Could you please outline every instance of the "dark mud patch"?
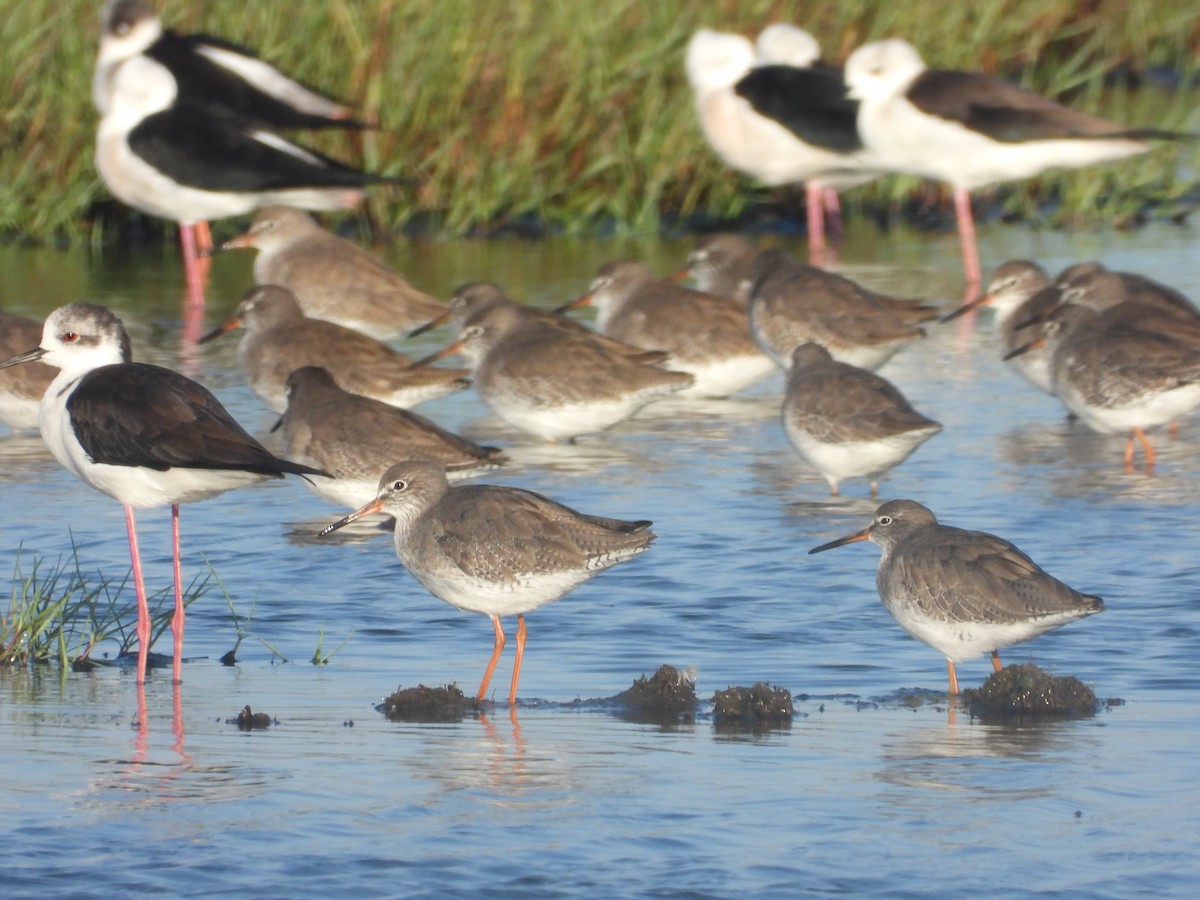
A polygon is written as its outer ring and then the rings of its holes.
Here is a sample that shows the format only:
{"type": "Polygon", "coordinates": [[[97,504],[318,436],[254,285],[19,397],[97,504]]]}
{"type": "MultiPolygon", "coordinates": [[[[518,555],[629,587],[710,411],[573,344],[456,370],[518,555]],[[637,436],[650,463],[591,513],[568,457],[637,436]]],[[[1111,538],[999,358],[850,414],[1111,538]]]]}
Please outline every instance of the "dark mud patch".
{"type": "Polygon", "coordinates": [[[963,705],[973,717],[986,721],[1018,721],[1026,719],[1064,719],[1094,716],[1098,706],[1095,692],[1073,676],[1053,676],[1031,663],[1010,665],[991,675],[978,689],[964,689],[962,696],[963,705]]]}
{"type": "Polygon", "coordinates": [[[632,721],[648,723],[692,723],[695,719],[697,702],[694,677],[665,663],[648,678],[644,675],[636,679],[629,688],[607,701],[618,708],[618,714],[632,721]]]}
{"type": "Polygon", "coordinates": [[[278,720],[266,713],[260,712],[253,712],[250,705],[246,705],[234,718],[226,719],[226,724],[236,725],[239,730],[247,731],[256,730],[264,730],[278,724],[278,720]]]}
{"type": "Polygon", "coordinates": [[[404,722],[459,722],[467,716],[486,712],[486,706],[472,697],[467,697],[457,686],[431,687],[420,685],[408,689],[399,688],[375,708],[390,720],[404,722]]]}
{"type": "Polygon", "coordinates": [[[749,687],[734,686],[714,693],[712,700],[714,725],[723,730],[749,731],[790,728],[795,712],[791,692],[784,688],[771,686],[765,682],[759,682],[749,687]]]}

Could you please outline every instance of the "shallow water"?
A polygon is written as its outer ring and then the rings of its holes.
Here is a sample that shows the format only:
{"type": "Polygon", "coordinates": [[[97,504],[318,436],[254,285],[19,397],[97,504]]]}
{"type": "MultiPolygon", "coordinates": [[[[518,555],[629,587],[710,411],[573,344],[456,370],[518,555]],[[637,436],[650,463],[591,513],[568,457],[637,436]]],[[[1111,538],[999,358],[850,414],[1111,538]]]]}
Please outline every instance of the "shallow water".
{"type": "MultiPolygon", "coordinates": [[[[1090,435],[998,361],[984,316],[938,328],[882,371],[945,430],[881,483],[881,498],[914,497],[949,523],[1003,534],[1072,586],[1106,597],[1108,611],[1007,651],[1005,662],[1032,661],[1126,702],[1087,720],[1027,726],[988,726],[946,709],[944,661],[896,627],[874,593],[875,547],[862,543],[810,558],[807,549],[866,525],[875,506],[863,482],[847,482],[839,499],[793,455],[778,421],[780,376],[729,402],[658,404],[614,431],[567,447],[542,446],[510,431],[468,393],[420,407],[441,424],[508,448],[515,462],[488,479],[534,489],[592,513],[654,520],[659,539],[651,551],[532,614],[518,708],[451,725],[392,724],[373,705],[399,685],[458,683],[472,693],[491,649],[489,622],[433,599],[400,568],[387,535],[367,530],[322,541],[314,532],[343,514],[292,480],[228,494],[182,511],[187,575],[214,568],[240,617],[253,614],[233,668],[216,661],[237,639],[228,604],[216,587],[190,607],[183,686],[156,670],[148,681],[143,729],[131,671],[0,673],[0,810],[7,896],[163,890],[173,895],[252,894],[631,896],[849,892],[887,896],[964,894],[1190,895],[1200,874],[1195,645],[1200,627],[1200,570],[1195,561],[1200,464],[1195,421],[1156,439],[1161,458],[1152,476],[1122,470],[1123,439],[1090,435]],[[793,727],[754,735],[718,732],[704,705],[696,722],[668,727],[632,724],[578,698],[610,697],[665,662],[694,671],[700,698],[731,685],[770,681],[798,695],[793,727]],[[268,732],[241,733],[229,722],[245,704],[279,719],[268,732]],[[346,640],[324,667],[308,664],[319,643],[327,653],[346,640]]],[[[38,315],[82,297],[113,305],[130,324],[139,358],[179,366],[179,273],[172,247],[105,255],[0,247],[5,307],[38,315]]],[[[70,554],[72,540],[83,568],[119,582],[129,567],[120,506],[59,470],[35,437],[0,438],[0,566],[70,554]]],[[[581,292],[604,260],[640,255],[665,272],[680,263],[691,242],[650,239],[400,243],[385,253],[419,283],[444,296],[463,280],[493,279],[524,300],[551,306],[581,292]]],[[[994,226],[980,231],[985,263],[1033,257],[1053,272],[1083,258],[1146,273],[1200,298],[1196,235],[1165,225],[1131,233],[1046,233],[994,226]]],[[[847,236],[841,270],[873,286],[956,305],[961,288],[956,238],[858,229],[847,236]]],[[[273,420],[241,381],[231,337],[204,348],[192,365],[240,421],[264,436],[273,420]]],[[[168,515],[153,510],[138,517],[151,589],[169,585],[168,515]]],[[[215,260],[209,322],[231,311],[250,279],[248,255],[215,260]]],[[[984,659],[959,666],[963,686],[979,684],[991,669],[984,659]]],[[[505,695],[511,657],[506,653],[493,686],[505,695]]],[[[448,336],[440,332],[416,345],[423,352],[448,336]]]]}

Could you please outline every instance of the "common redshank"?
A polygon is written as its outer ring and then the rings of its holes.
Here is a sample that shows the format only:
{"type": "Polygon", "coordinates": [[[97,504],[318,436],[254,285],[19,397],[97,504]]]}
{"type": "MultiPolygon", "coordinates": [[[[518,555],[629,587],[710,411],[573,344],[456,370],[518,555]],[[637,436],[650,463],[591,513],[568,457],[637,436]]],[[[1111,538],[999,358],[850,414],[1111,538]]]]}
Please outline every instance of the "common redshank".
{"type": "MultiPolygon", "coordinates": [[[[38,429],[40,403],[46,389],[58,373],[54,368],[40,362],[36,362],[0,372],[0,422],[15,430],[38,429]]],[[[7,359],[15,356],[38,344],[41,339],[43,322],[0,309],[0,358],[7,359]]]]}
{"type": "Polygon", "coordinates": [[[679,392],[680,397],[724,397],[739,392],[776,372],[774,361],[762,351],[751,335],[746,310],[735,301],[717,295],[684,287],[658,277],[646,263],[632,259],[603,264],[586,293],[562,309],[593,305],[598,311],[596,326],[605,335],[631,345],[668,352],[666,367],[693,375],[694,385],[679,392]]]}
{"type": "Polygon", "coordinates": [[[722,232],[700,238],[688,256],[684,265],[672,275],[672,279],[678,281],[690,276],[699,290],[732,299],[744,308],[748,306],[754,266],[759,250],[749,241],[740,235],[722,232]]]}
{"type": "Polygon", "coordinates": [[[412,285],[403,275],[355,243],[325,230],[308,214],[299,209],[275,206],[260,209],[246,233],[221,245],[224,250],[251,246],[259,251],[254,264],[254,275],[258,285],[271,284],[286,287],[295,295],[307,317],[327,320],[365,333],[377,339],[393,339],[442,314],[446,308],[433,297],[412,285]]]}
{"type": "Polygon", "coordinates": [[[690,374],[663,369],[611,349],[585,332],[562,327],[525,314],[515,304],[490,306],[472,315],[461,328],[457,340],[426,360],[461,352],[470,366],[476,390],[492,412],[519,430],[553,441],[607,429],[625,420],[650,402],[690,387],[694,380],[690,374]]]}
{"type": "Polygon", "coordinates": [[[328,472],[333,478],[310,479],[308,484],[314,493],[329,501],[355,510],[375,497],[381,476],[397,459],[424,458],[444,468],[451,479],[476,475],[499,466],[507,459],[499,448],[480,445],[443,428],[424,416],[343,390],[325,369],[306,365],[293,371],[287,378],[287,409],[280,421],[287,458],[328,472]]]}
{"type": "MultiPolygon", "coordinates": [[[[1132,470],[1135,437],[1142,446],[1148,471],[1156,464],[1156,455],[1145,430],[1171,422],[1200,407],[1200,344],[1193,329],[1184,338],[1160,327],[1143,328],[1136,311],[1119,306],[1104,312],[1071,302],[1056,308],[1044,325],[1044,340],[1051,359],[1052,390],[1066,408],[1096,432],[1107,434],[1129,433],[1123,461],[1127,470],[1132,470]]],[[[1012,354],[1019,354],[1026,348],[1018,348],[1012,354]]],[[[1035,348],[1040,341],[1025,346],[1035,348]]]]}
{"type": "Polygon", "coordinates": [[[788,437],[796,451],[828,481],[832,495],[838,495],[840,479],[869,476],[871,497],[877,496],[879,477],[905,460],[922,444],[941,431],[943,425],[917,412],[894,384],[874,373],[833,359],[826,348],[807,342],[793,352],[781,417],[788,437]]]}
{"type": "Polygon", "coordinates": [[[789,365],[793,350],[802,343],[815,342],[827,347],[834,359],[868,369],[877,369],[905,346],[925,335],[916,322],[936,317],[936,311],[926,306],[873,292],[843,276],[795,260],[781,249],[771,248],[760,253],[756,261],[749,310],[751,333],[762,348],[784,369],[789,365]]]}
{"type": "Polygon", "coordinates": [[[376,499],[321,531],[323,536],[367,514],[382,512],[395,516],[394,548],[405,568],[434,595],[462,610],[481,613],[491,618],[495,634],[494,647],[476,698],[482,702],[506,640],[500,617],[517,615],[516,650],[508,704],[515,704],[526,637],[525,614],[562,596],[596,574],[647,550],[655,537],[647,520],[627,521],[584,514],[537,493],[513,487],[479,484],[450,487],[443,470],[430,462],[409,460],[396,463],[381,478],[376,499]]]}
{"type": "Polygon", "coordinates": [[[886,609],[909,634],[942,653],[947,659],[950,695],[959,694],[955,663],[991,652],[994,669],[1001,670],[998,649],[1031,639],[1071,621],[1102,611],[1105,607],[1102,598],[1080,593],[1045,572],[1016,546],[995,535],[940,524],[930,510],[914,500],[892,500],[880,506],[868,528],[809,550],[810,555],[854,542],[870,540],[882,549],[877,571],[877,589],[886,609]]]}
{"type": "Polygon", "coordinates": [[[428,366],[413,368],[410,357],[362,333],[324,320],[308,318],[289,289],[270,284],[250,289],[242,299],[234,316],[199,340],[202,344],[240,327],[247,332],[238,345],[238,362],[252,389],[271,410],[282,413],[287,406],[286,379],[291,372],[303,366],[318,366],[327,370],[344,390],[405,408],[469,388],[468,371],[428,366]]]}

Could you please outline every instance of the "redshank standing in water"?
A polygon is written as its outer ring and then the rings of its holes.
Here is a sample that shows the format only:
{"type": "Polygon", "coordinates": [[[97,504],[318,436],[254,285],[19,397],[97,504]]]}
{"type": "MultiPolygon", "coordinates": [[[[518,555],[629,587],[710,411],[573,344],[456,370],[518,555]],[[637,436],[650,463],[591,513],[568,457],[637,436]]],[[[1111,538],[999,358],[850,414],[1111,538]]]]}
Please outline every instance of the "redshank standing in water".
{"type": "Polygon", "coordinates": [[[282,286],[270,284],[250,289],[244,296],[235,315],[199,340],[201,344],[240,327],[247,331],[237,347],[238,362],[252,389],[271,410],[282,413],[287,406],[286,381],[289,374],[302,366],[320,366],[329,372],[344,390],[403,408],[464,390],[470,385],[466,370],[425,366],[413,368],[411,359],[388,345],[357,331],[330,322],[305,316],[292,292],[282,286]]]}
{"type": "Polygon", "coordinates": [[[922,444],[941,431],[943,425],[918,413],[896,387],[876,373],[835,361],[824,347],[808,342],[794,350],[782,412],[783,426],[795,450],[825,477],[834,496],[838,495],[840,479],[869,476],[871,497],[877,496],[879,477],[902,462],[922,444]]]}
{"type": "Polygon", "coordinates": [[[288,407],[280,422],[288,458],[327,471],[333,478],[310,479],[309,486],[320,497],[355,510],[375,497],[381,476],[397,459],[424,458],[445,468],[449,478],[472,476],[501,465],[506,458],[498,448],[480,445],[438,426],[427,418],[374,399],[344,391],[324,368],[305,366],[293,371],[287,378],[288,407]]]}
{"type": "Polygon", "coordinates": [[[508,704],[515,703],[526,638],[525,614],[560,597],[602,571],[647,550],[655,537],[648,521],[626,521],[583,514],[539,494],[518,488],[492,485],[450,486],[442,469],[428,461],[397,462],[381,478],[376,499],[321,531],[323,536],[369,513],[385,512],[395,517],[394,549],[407,570],[434,595],[460,609],[485,614],[491,619],[495,633],[494,647],[476,698],[482,702],[506,640],[500,617],[517,615],[516,650],[508,704]]]}
{"type": "Polygon", "coordinates": [[[990,652],[996,672],[1002,667],[997,650],[1032,638],[1072,621],[1104,610],[1102,598],[1080,593],[1046,573],[1014,545],[996,535],[941,525],[931,511],[913,500],[892,500],[880,506],[868,528],[809,550],[810,555],[854,542],[870,540],[882,549],[877,571],[877,589],[886,609],[909,634],[946,655],[951,696],[960,693],[954,663],[990,652]]]}
{"type": "Polygon", "coordinates": [[[310,215],[299,209],[278,206],[263,208],[256,215],[248,231],[222,245],[224,250],[246,247],[258,249],[253,272],[258,285],[273,284],[290,289],[307,317],[330,321],[378,339],[394,339],[444,313],[445,306],[410,283],[400,273],[363,248],[322,228],[310,215]]]}

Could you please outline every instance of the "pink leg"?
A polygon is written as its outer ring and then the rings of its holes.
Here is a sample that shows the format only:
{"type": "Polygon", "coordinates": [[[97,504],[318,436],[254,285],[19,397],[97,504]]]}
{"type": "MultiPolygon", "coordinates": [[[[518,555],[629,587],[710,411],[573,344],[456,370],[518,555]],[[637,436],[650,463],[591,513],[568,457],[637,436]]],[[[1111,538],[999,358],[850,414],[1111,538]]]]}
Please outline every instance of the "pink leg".
{"type": "Polygon", "coordinates": [[[179,505],[174,503],[171,508],[172,519],[173,569],[175,589],[175,608],[171,626],[173,635],[173,654],[172,677],[173,683],[177,684],[181,683],[181,670],[185,612],[183,600],[180,550],[179,505]]]}
{"type": "Polygon", "coordinates": [[[136,684],[140,685],[144,684],[151,633],[151,624],[144,584],[143,575],[137,539],[133,507],[125,503],[124,507],[137,602],[138,616],[136,631],[139,643],[136,684]]]}
{"type": "Polygon", "coordinates": [[[969,192],[963,188],[955,188],[954,196],[957,220],[960,236],[965,273],[969,287],[978,287],[982,281],[982,275],[969,192]]]}
{"type": "Polygon", "coordinates": [[[518,614],[518,626],[516,634],[516,647],[512,680],[508,702],[511,707],[515,702],[521,666],[526,642],[527,633],[523,614],[518,614]]]}
{"type": "Polygon", "coordinates": [[[819,266],[824,263],[825,248],[823,199],[823,188],[818,184],[810,182],[806,185],[806,209],[810,255],[810,264],[819,266]]]}
{"type": "Polygon", "coordinates": [[[207,258],[213,249],[213,241],[210,227],[208,222],[201,220],[195,224],[195,241],[197,250],[202,259],[207,258]]]}
{"type": "Polygon", "coordinates": [[[196,225],[180,224],[179,229],[187,289],[187,305],[193,309],[203,309],[205,302],[205,283],[211,262],[208,258],[201,260],[198,255],[196,225]]]}
{"type": "Polygon", "coordinates": [[[826,186],[823,191],[824,206],[826,221],[829,231],[838,238],[844,236],[839,196],[836,189],[826,186]]]}

